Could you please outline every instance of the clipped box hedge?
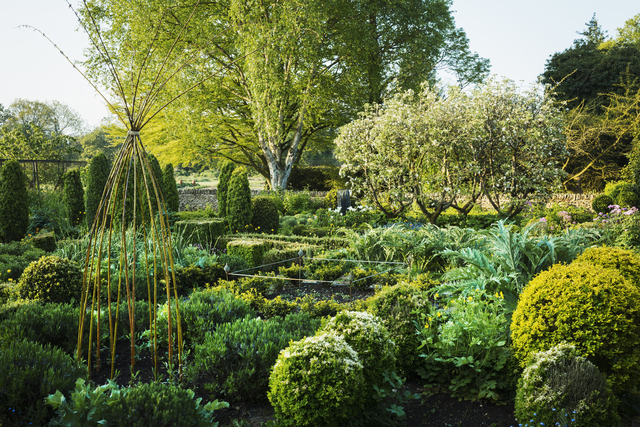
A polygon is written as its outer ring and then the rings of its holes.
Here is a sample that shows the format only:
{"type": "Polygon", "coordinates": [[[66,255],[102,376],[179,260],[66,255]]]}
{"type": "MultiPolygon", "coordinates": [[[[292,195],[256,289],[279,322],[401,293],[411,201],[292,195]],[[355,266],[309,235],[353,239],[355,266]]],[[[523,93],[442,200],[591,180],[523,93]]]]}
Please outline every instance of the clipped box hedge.
{"type": "Polygon", "coordinates": [[[227,254],[240,257],[246,260],[251,267],[261,266],[262,262],[265,253],[270,249],[270,245],[268,242],[260,240],[242,239],[234,240],[227,243],[227,254]]]}
{"type": "Polygon", "coordinates": [[[213,219],[209,220],[189,221],[177,221],[174,225],[174,233],[181,233],[186,241],[191,244],[211,245],[215,244],[216,240],[225,233],[225,224],[223,219],[213,219]]]}

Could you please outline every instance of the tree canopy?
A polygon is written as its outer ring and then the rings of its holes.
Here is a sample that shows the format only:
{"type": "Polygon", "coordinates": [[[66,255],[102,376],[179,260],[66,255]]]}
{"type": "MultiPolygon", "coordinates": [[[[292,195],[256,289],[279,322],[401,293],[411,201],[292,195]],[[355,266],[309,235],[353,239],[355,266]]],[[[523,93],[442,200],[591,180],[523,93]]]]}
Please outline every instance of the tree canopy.
{"type": "MultiPolygon", "coordinates": [[[[166,0],[102,0],[89,3],[83,14],[91,13],[99,23],[106,46],[113,48],[115,61],[123,68],[131,67],[131,52],[140,61],[146,60],[145,43],[150,34],[157,34],[159,49],[170,50],[173,38],[189,19],[190,24],[183,33],[179,47],[188,55],[197,50],[199,54],[187,62],[178,79],[166,88],[168,101],[192,86],[196,88],[176,101],[150,125],[160,132],[145,141],[152,147],[169,143],[174,147],[189,147],[194,154],[228,159],[252,167],[268,179],[272,188],[285,188],[291,169],[307,146],[328,144],[336,127],[349,121],[368,102],[378,102],[397,90],[416,88],[425,80],[435,81],[437,68],[447,68],[458,77],[461,85],[481,81],[488,73],[488,61],[469,51],[467,38],[462,30],[455,27],[448,0],[330,0],[223,0],[201,3],[195,12],[189,5],[166,0]]],[[[105,77],[104,58],[92,52],[86,62],[95,78],[105,77]]],[[[165,161],[185,160],[165,157],[165,161]]]]}

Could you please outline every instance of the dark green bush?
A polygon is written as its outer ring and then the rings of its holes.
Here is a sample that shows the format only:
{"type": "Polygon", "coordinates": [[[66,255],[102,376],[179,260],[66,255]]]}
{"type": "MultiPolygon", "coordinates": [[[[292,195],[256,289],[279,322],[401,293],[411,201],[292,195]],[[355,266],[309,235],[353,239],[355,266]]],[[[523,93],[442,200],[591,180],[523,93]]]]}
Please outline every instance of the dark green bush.
{"type": "MultiPolygon", "coordinates": [[[[21,304],[9,317],[0,324],[0,348],[6,348],[10,343],[25,339],[45,345],[53,345],[70,354],[74,354],[77,345],[79,318],[78,308],[73,307],[69,304],[34,304],[21,304]]],[[[85,329],[88,333],[88,322],[85,329]]]]}
{"type": "Polygon", "coordinates": [[[270,197],[261,196],[252,199],[252,214],[251,227],[253,232],[269,234],[276,234],[279,226],[279,213],[276,205],[270,197]]]}
{"type": "Polygon", "coordinates": [[[46,302],[60,302],[67,303],[74,299],[79,305],[82,290],[83,272],[81,268],[67,259],[52,255],[43,257],[29,265],[24,271],[19,281],[20,291],[21,297],[46,302]]]}
{"type": "Polygon", "coordinates": [[[53,252],[57,249],[56,240],[56,234],[52,231],[42,231],[31,238],[30,242],[33,246],[46,252],[53,252]]]}
{"type": "MultiPolygon", "coordinates": [[[[206,333],[215,331],[220,324],[231,322],[248,316],[255,317],[255,313],[245,301],[237,297],[231,292],[225,289],[207,289],[191,293],[188,301],[181,303],[180,310],[183,339],[188,347],[192,347],[202,342],[206,333]]],[[[158,338],[166,346],[168,327],[168,306],[166,302],[160,309],[158,315],[158,338]]],[[[171,305],[172,319],[172,340],[177,337],[175,302],[171,305]]]]}
{"type": "Polygon", "coordinates": [[[227,201],[229,185],[232,174],[236,167],[235,163],[228,161],[223,164],[219,176],[219,182],[217,188],[218,212],[219,217],[223,218],[227,217],[229,213],[227,209],[227,201]]]}
{"type": "Polygon", "coordinates": [[[87,369],[82,367],[74,359],[59,349],[34,343],[25,340],[13,342],[5,350],[0,352],[0,425],[7,426],[33,425],[38,426],[46,425],[53,415],[53,408],[44,405],[44,398],[58,390],[66,392],[72,389],[78,377],[84,377],[87,369]]]}
{"type": "Polygon", "coordinates": [[[295,165],[292,170],[287,185],[287,189],[298,191],[306,190],[315,191],[330,191],[335,182],[343,182],[339,175],[339,168],[334,166],[305,166],[295,165]]]}
{"type": "MultiPolygon", "coordinates": [[[[163,188],[163,175],[161,167],[156,157],[152,154],[148,152],[147,157],[156,183],[156,187],[155,189],[150,175],[147,176],[147,183],[149,190],[149,198],[151,202],[151,207],[154,214],[158,212],[158,199],[162,200],[165,196],[162,194],[163,188]],[[156,196],[156,192],[159,194],[157,199],[156,196]]],[[[148,210],[148,206],[145,198],[145,210],[148,210]]],[[[144,185],[144,181],[140,184],[144,185]]]]}
{"type": "Polygon", "coordinates": [[[176,182],[174,175],[174,170],[173,165],[170,163],[164,166],[162,175],[163,179],[163,192],[167,211],[172,212],[179,212],[179,195],[176,182]]]}
{"type": "Polygon", "coordinates": [[[215,427],[219,424],[214,421],[214,410],[221,407],[216,401],[205,405],[201,405],[201,398],[194,398],[194,391],[182,389],[174,385],[153,382],[140,384],[127,390],[125,395],[112,404],[112,412],[115,416],[112,422],[116,425],[125,425],[129,427],[155,427],[178,426],[207,427],[215,427]]]}
{"type": "Polygon", "coordinates": [[[66,205],[69,223],[73,226],[81,225],[84,220],[85,211],[84,196],[84,191],[81,180],[79,169],[73,169],[63,174],[63,187],[64,201],[66,205]]]}
{"type": "Polygon", "coordinates": [[[101,152],[92,158],[89,164],[87,177],[86,202],[86,213],[87,223],[91,228],[102,198],[103,192],[109,176],[110,170],[109,162],[105,154],[101,152]]]}
{"type": "Polygon", "coordinates": [[[19,241],[26,235],[29,224],[29,199],[26,184],[26,178],[19,163],[14,160],[6,160],[0,171],[0,237],[3,242],[19,241]]]}
{"type": "Polygon", "coordinates": [[[226,274],[223,268],[223,265],[217,264],[200,267],[197,265],[193,265],[186,267],[177,269],[175,273],[179,292],[181,293],[185,293],[189,290],[196,288],[204,288],[208,285],[215,285],[219,279],[226,279],[226,274]]]}
{"type": "Polygon", "coordinates": [[[419,288],[405,284],[399,284],[394,286],[384,288],[375,295],[367,300],[367,311],[381,319],[382,322],[389,332],[392,340],[396,343],[396,356],[398,367],[406,375],[413,374],[418,364],[420,340],[416,333],[416,323],[420,322],[423,316],[431,311],[431,306],[425,294],[419,288]]]}
{"type": "Polygon", "coordinates": [[[534,354],[519,381],[515,403],[515,415],[522,425],[555,425],[583,427],[615,427],[619,425],[620,419],[617,412],[617,402],[605,378],[594,365],[576,352],[575,347],[567,344],[560,344],[546,351],[534,354]]]}
{"type": "Polygon", "coordinates": [[[629,182],[623,181],[613,182],[607,184],[603,192],[608,195],[613,199],[614,203],[620,205],[619,197],[622,192],[627,192],[638,193],[638,189],[636,185],[629,182]]]}
{"type": "Polygon", "coordinates": [[[220,325],[214,333],[207,333],[203,343],[195,348],[193,361],[190,366],[188,375],[193,380],[205,383],[205,388],[216,397],[220,395],[252,401],[261,401],[267,399],[268,382],[270,371],[276,360],[280,351],[289,345],[290,341],[295,341],[314,334],[320,325],[320,321],[312,319],[305,313],[287,315],[284,319],[277,317],[265,321],[258,318],[246,317],[237,321],[220,325]]]}
{"type": "Polygon", "coordinates": [[[31,243],[25,244],[18,242],[12,242],[5,244],[0,244],[0,281],[9,281],[17,283],[25,268],[31,263],[37,260],[46,254],[42,249],[35,248],[31,243]]]}
{"type": "Polygon", "coordinates": [[[592,202],[592,208],[595,213],[608,213],[612,210],[608,207],[614,204],[614,200],[609,196],[605,194],[599,194],[592,202]]]}
{"type": "Polygon", "coordinates": [[[251,193],[246,169],[241,167],[234,170],[229,181],[229,186],[227,194],[227,214],[229,229],[231,233],[245,232],[249,231],[250,222],[252,218],[251,193]]]}

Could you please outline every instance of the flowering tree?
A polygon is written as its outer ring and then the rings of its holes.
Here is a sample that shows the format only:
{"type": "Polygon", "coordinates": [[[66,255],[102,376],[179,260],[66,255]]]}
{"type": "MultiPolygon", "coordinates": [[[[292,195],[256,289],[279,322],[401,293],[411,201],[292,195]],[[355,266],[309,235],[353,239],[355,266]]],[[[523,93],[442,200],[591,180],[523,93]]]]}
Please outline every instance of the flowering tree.
{"type": "Polygon", "coordinates": [[[566,154],[566,145],[563,136],[563,115],[552,103],[552,99],[537,87],[523,93],[512,81],[491,79],[467,94],[458,88],[450,88],[443,96],[427,85],[418,95],[409,91],[388,100],[382,105],[368,106],[358,119],[341,128],[336,142],[337,156],[343,163],[341,174],[348,177],[353,190],[363,195],[389,217],[397,216],[414,203],[433,224],[441,212],[452,206],[466,214],[479,195],[484,195],[498,212],[506,216],[512,216],[520,212],[531,195],[545,197],[561,173],[558,163],[566,154]],[[463,197],[467,204],[458,206],[463,197]]]}

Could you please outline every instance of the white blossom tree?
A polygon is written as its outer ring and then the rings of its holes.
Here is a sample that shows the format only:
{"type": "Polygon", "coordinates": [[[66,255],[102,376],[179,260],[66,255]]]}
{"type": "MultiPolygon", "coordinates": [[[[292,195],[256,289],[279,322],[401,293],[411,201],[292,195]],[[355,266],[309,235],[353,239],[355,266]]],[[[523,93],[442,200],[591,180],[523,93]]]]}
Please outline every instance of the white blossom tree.
{"type": "Polygon", "coordinates": [[[558,163],[567,153],[562,131],[563,115],[539,87],[523,92],[511,81],[491,79],[467,94],[455,86],[450,88],[443,95],[434,88],[425,85],[420,93],[406,92],[386,101],[383,105],[368,106],[358,119],[342,127],[336,140],[337,156],[343,163],[341,174],[349,178],[351,188],[362,195],[389,217],[396,217],[414,203],[433,224],[441,212],[451,206],[466,214],[480,195],[484,195],[499,213],[510,217],[521,211],[530,196],[545,197],[562,172],[558,163]]]}

